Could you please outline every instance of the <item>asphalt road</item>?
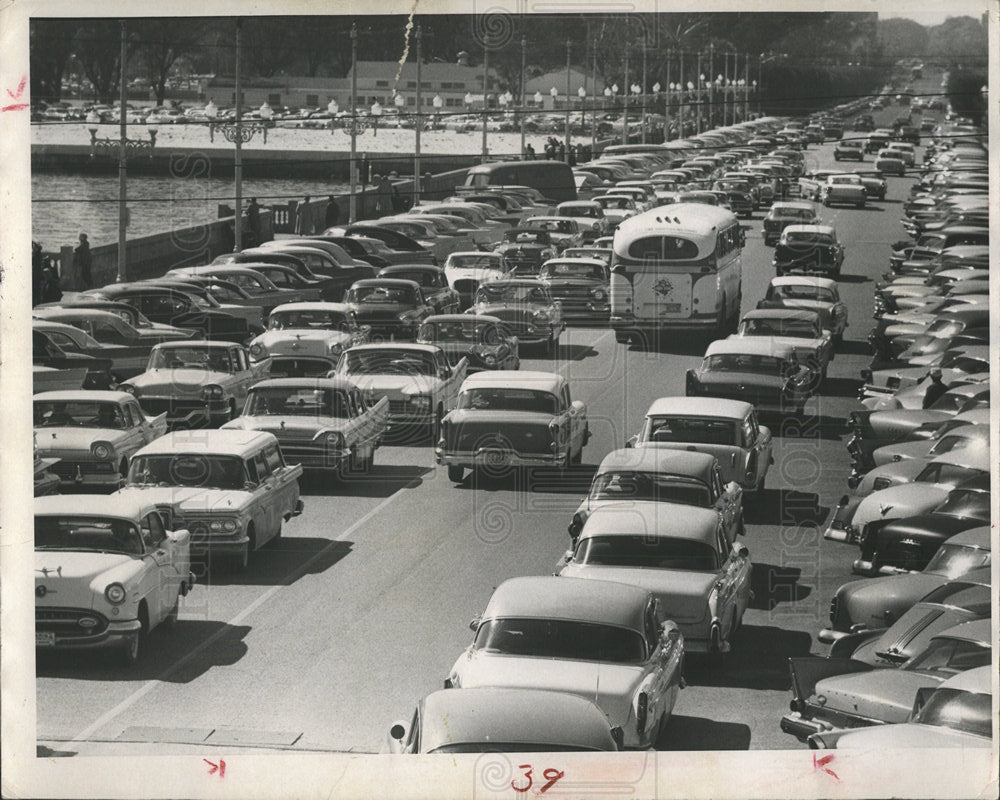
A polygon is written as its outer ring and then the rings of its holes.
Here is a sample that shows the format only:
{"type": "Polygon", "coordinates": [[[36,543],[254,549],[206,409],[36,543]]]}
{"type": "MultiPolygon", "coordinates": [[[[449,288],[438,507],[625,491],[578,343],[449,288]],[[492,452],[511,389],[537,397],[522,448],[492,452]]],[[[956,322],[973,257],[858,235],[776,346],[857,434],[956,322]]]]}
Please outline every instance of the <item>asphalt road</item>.
{"type": "MultiPolygon", "coordinates": [[[[417,700],[440,686],[452,663],[470,640],[467,622],[483,608],[494,587],[511,576],[550,573],[569,543],[566,525],[601,458],[634,433],[653,398],[684,393],[684,371],[698,363],[706,342],[678,335],[651,353],[616,343],[610,329],[573,328],[563,335],[557,358],[525,358],[523,369],[557,370],[570,377],[573,396],[586,402],[592,435],[581,465],[565,478],[540,469],[524,480],[454,486],[434,464],[430,444],[382,447],[370,478],[345,485],[323,478],[307,478],[303,485],[305,514],[286,525],[283,540],[256,553],[245,576],[217,575],[182,600],[180,620],[174,632],[154,631],[143,661],[131,671],[115,666],[110,655],[95,653],[68,659],[46,653],[38,661],[37,712],[39,741],[62,752],[108,753],[112,742],[162,742],[155,751],[165,755],[207,739],[217,743],[378,752],[393,721],[410,716],[417,700]]],[[[766,495],[746,510],[755,599],[732,651],[721,669],[689,659],[687,681],[660,749],[766,749],[803,747],[777,727],[789,703],[787,657],[825,652],[813,636],[826,622],[830,596],[850,575],[854,548],[822,540],[822,529],[849,475],[843,418],[856,404],[859,370],[865,366],[874,280],[888,266],[888,244],[901,238],[900,206],[912,178],[889,178],[888,197],[863,209],[821,209],[822,220],[834,224],[847,251],[840,291],[849,308],[849,327],[822,394],[810,400],[804,420],[769,420],[776,442],[766,495]]],[[[744,253],[743,311],[753,308],[772,276],[771,249],[762,245],[760,212],[754,218],[744,253]]],[[[806,150],[810,168],[833,167],[832,143],[806,150]]],[[[900,111],[892,106],[879,114],[887,122],[900,111]]]]}

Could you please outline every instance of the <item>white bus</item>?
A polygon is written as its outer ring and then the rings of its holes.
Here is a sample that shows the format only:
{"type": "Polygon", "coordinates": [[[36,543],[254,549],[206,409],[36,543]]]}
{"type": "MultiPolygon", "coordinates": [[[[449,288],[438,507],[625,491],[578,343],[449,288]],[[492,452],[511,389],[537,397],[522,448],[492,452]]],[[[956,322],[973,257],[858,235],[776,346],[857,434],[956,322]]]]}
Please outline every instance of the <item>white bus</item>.
{"type": "Polygon", "coordinates": [[[745,242],[744,230],[731,210],[716,206],[694,203],[679,203],[659,207],[627,219],[620,224],[614,236],[611,277],[611,325],[619,342],[670,329],[708,330],[720,335],[735,331],[740,318],[742,270],[741,252],[745,242]]]}

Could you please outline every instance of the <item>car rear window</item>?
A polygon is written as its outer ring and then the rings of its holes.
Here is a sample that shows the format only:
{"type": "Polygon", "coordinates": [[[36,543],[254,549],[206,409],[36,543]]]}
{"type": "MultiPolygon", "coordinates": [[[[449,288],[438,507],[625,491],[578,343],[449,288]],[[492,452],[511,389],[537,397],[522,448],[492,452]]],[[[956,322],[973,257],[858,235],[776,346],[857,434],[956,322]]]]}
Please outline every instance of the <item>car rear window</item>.
{"type": "Polygon", "coordinates": [[[640,632],[609,625],[571,620],[558,620],[534,618],[500,618],[486,621],[479,627],[474,644],[475,650],[494,654],[621,663],[637,663],[645,659],[645,645],[640,632]]]}

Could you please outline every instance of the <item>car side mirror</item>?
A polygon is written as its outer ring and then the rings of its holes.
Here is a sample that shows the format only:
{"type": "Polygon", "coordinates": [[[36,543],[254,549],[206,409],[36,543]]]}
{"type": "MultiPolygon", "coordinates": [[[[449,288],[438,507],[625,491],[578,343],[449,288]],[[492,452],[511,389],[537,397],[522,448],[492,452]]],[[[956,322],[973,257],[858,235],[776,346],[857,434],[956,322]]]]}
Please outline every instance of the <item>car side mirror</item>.
{"type": "Polygon", "coordinates": [[[479,625],[481,621],[481,616],[475,616],[469,623],[469,629],[475,633],[478,629],[479,625]]]}
{"type": "Polygon", "coordinates": [[[395,723],[390,729],[389,735],[394,741],[402,742],[405,738],[407,732],[406,730],[406,726],[400,723],[395,723]]]}

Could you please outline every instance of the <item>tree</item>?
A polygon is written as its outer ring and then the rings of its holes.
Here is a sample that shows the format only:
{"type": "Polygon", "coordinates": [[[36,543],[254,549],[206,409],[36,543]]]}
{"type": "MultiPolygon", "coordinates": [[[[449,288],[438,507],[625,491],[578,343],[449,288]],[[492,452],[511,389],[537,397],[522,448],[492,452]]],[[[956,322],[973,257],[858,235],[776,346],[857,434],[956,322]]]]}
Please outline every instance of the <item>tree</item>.
{"type": "Polygon", "coordinates": [[[66,19],[36,20],[32,19],[29,26],[30,94],[33,100],[54,101],[60,100],[62,78],[73,50],[73,41],[79,26],[79,20],[66,19]]]}
{"type": "Polygon", "coordinates": [[[949,18],[943,23],[930,29],[928,50],[933,56],[948,63],[969,65],[973,64],[985,66],[987,62],[988,40],[986,28],[977,20],[966,16],[949,18]]]}
{"type": "MultiPolygon", "coordinates": [[[[118,20],[108,19],[92,19],[83,23],[78,30],[75,42],[75,54],[85,75],[91,82],[94,88],[95,98],[98,102],[108,104],[114,102],[118,91],[121,67],[120,60],[120,24],[118,20]]],[[[134,38],[129,31],[132,23],[128,23],[126,29],[128,37],[126,51],[126,63],[134,49],[134,38]]]]}
{"type": "Polygon", "coordinates": [[[903,18],[879,19],[877,28],[879,44],[882,56],[890,63],[906,58],[923,58],[928,53],[929,33],[927,28],[912,20],[903,18]]]}
{"type": "Polygon", "coordinates": [[[155,94],[157,104],[163,105],[165,101],[166,84],[172,69],[179,58],[193,51],[202,39],[203,29],[199,20],[156,18],[148,18],[132,21],[128,24],[135,34],[135,46],[146,75],[155,94]]]}

